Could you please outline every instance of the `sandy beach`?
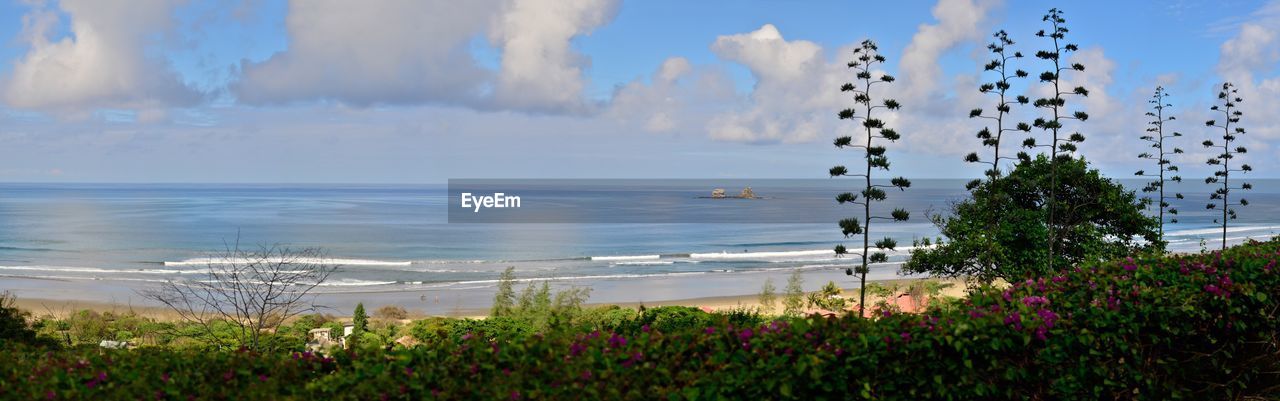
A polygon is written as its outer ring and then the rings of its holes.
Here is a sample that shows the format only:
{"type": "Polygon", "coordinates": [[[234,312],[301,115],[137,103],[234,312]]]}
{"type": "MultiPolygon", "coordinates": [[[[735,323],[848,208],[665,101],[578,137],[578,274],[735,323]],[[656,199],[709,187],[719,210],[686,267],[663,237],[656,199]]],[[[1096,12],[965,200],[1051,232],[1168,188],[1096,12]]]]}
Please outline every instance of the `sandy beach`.
{"type": "MultiPolygon", "coordinates": [[[[165,307],[145,304],[140,300],[128,301],[98,301],[18,296],[16,305],[38,317],[48,316],[62,318],[83,310],[89,310],[101,313],[132,314],[162,321],[170,321],[180,319],[177,313],[165,307]]],[[[759,294],[742,294],[726,296],[718,296],[639,302],[587,302],[588,307],[614,305],[629,308],[679,305],[696,307],[709,311],[721,311],[739,308],[760,308],[759,294]]],[[[490,310],[486,307],[461,307],[444,310],[439,313],[430,313],[421,308],[416,308],[411,305],[359,301],[365,303],[367,308],[371,310],[387,305],[404,306],[412,318],[435,316],[484,318],[490,310]]],[[[934,279],[905,278],[869,281],[886,286],[897,286],[901,289],[916,281],[927,280],[941,281],[952,285],[942,290],[938,296],[945,297],[962,297],[967,289],[963,280],[951,279],[934,279]]],[[[325,308],[320,312],[340,317],[349,317],[350,309],[325,308]]],[[[843,296],[847,299],[857,301],[858,287],[843,288],[843,296]]],[[[780,287],[778,297],[773,311],[765,310],[765,314],[774,314],[782,312],[780,287]]],[[[899,306],[908,309],[914,305],[903,296],[898,302],[899,306]]],[[[868,295],[868,304],[873,305],[884,299],[868,295]]],[[[806,312],[821,312],[816,309],[810,309],[806,312]]]]}

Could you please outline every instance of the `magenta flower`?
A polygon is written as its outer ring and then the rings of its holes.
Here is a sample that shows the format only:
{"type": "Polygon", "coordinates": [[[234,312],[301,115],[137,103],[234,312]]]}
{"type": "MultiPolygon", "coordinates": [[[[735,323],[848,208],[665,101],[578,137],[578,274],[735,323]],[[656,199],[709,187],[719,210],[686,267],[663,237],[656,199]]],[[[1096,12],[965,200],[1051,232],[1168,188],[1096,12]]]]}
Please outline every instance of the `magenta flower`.
{"type": "Polygon", "coordinates": [[[1014,326],[1018,331],[1023,329],[1021,315],[1017,313],[1010,313],[1004,320],[1004,324],[1014,326]]]}
{"type": "Polygon", "coordinates": [[[1134,271],[1138,268],[1137,267],[1132,257],[1127,257],[1123,265],[1124,270],[1130,272],[1134,271]]]}
{"type": "Polygon", "coordinates": [[[1027,296],[1029,297],[1024,297],[1021,301],[1023,304],[1029,307],[1034,307],[1049,304],[1049,300],[1042,296],[1027,296]]]}
{"type": "Polygon", "coordinates": [[[626,340],[623,336],[613,333],[608,341],[610,348],[618,348],[622,347],[626,345],[626,340]]]}
{"type": "Polygon", "coordinates": [[[1054,312],[1050,310],[1046,309],[1042,309],[1037,312],[1038,316],[1043,323],[1045,328],[1052,328],[1055,322],[1058,320],[1059,316],[1054,312]]]}
{"type": "Polygon", "coordinates": [[[740,340],[744,340],[742,341],[749,340],[754,334],[751,328],[746,328],[739,332],[739,336],[740,340]]]}
{"type": "Polygon", "coordinates": [[[1036,338],[1042,341],[1046,341],[1047,339],[1047,328],[1043,326],[1041,326],[1036,329],[1034,334],[1036,338]]]}
{"type": "Polygon", "coordinates": [[[708,327],[704,330],[705,334],[711,335],[710,334],[715,334],[715,328],[713,327],[708,327]]]}

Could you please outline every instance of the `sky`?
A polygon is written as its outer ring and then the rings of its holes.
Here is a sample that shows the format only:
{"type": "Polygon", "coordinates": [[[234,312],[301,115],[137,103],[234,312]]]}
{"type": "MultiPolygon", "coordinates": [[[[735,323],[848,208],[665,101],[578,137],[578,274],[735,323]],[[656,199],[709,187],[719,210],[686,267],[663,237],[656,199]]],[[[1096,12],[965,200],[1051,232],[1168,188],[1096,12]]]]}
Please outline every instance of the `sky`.
{"type": "MultiPolygon", "coordinates": [[[[902,109],[882,116],[903,138],[888,145],[893,174],[916,178],[979,177],[983,168],[961,161],[966,153],[983,150],[974,135],[985,123],[968,117],[970,108],[991,108],[995,100],[976,89],[993,78],[982,70],[993,31],[1006,30],[1025,57],[1012,64],[1037,76],[1047,65],[1031,55],[1049,44],[1035,35],[1048,8],[1061,7],[1078,51],[1068,56],[1087,69],[1063,74],[1068,84],[1087,87],[1091,94],[1068,105],[1092,117],[1066,127],[1087,137],[1079,153],[1111,177],[1128,177],[1147,166],[1138,160],[1150,95],[1157,85],[1167,89],[1183,154],[1173,159],[1189,180],[1209,176],[1201,142],[1221,135],[1204,127],[1219,84],[1229,80],[1241,90],[1245,154],[1257,177],[1280,178],[1280,81],[1280,1],[1058,1],[955,0],[882,2],[750,0],[404,0],[335,1],[331,0],[0,0],[0,182],[440,183],[455,178],[825,178],[828,167],[857,162],[861,154],[832,147],[832,138],[853,134],[855,127],[835,115],[854,101],[838,87],[854,78],[847,66],[854,44],[874,39],[887,60],[881,72],[898,78],[881,93],[902,103],[902,109]]],[[[1015,82],[1013,92],[1035,96],[1044,86],[1034,79],[1015,82]]],[[[1043,112],[1029,107],[1015,109],[1015,116],[1028,122],[1043,112]]],[[[1003,146],[1013,150],[1026,135],[1017,134],[1003,146]]]]}

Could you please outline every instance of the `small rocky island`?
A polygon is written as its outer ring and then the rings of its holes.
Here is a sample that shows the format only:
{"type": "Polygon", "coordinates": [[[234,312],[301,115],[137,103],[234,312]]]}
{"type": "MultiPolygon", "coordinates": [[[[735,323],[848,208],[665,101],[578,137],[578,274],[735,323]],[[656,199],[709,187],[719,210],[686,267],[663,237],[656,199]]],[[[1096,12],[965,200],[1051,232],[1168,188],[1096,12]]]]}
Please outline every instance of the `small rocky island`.
{"type": "Polygon", "coordinates": [[[702,197],[700,198],[721,199],[763,199],[755,194],[751,188],[752,187],[745,187],[737,196],[728,196],[723,188],[717,188],[713,190],[710,197],[702,197]]]}

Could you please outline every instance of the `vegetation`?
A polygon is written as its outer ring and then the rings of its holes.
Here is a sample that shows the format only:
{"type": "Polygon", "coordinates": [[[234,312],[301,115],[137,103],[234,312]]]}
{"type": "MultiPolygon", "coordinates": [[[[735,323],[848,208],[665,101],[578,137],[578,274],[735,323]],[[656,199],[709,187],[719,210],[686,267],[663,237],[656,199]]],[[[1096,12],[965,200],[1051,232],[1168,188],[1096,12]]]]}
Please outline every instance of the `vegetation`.
{"type": "Polygon", "coordinates": [[[514,307],[515,301],[514,282],[515,278],[514,273],[514,267],[507,267],[500,276],[497,289],[490,313],[490,316],[505,316],[510,315],[514,307]]]}
{"type": "Polygon", "coordinates": [[[1280,353],[1277,347],[1280,276],[1276,263],[1280,239],[1200,255],[1142,256],[1082,265],[1003,288],[981,287],[964,300],[936,302],[921,314],[904,314],[878,309],[875,319],[812,316],[762,321],[680,307],[652,308],[631,316],[613,329],[567,328],[514,337],[483,335],[454,320],[451,329],[465,334],[412,348],[347,350],[333,353],[226,351],[55,349],[5,342],[0,349],[8,358],[0,370],[0,394],[17,399],[448,399],[886,399],[1265,399],[1280,396],[1280,353]]]}
{"type": "MultiPolygon", "coordinates": [[[[994,130],[989,126],[983,127],[977,134],[977,138],[981,140],[983,146],[991,148],[992,154],[987,160],[979,156],[976,151],[965,156],[965,162],[985,164],[989,167],[985,173],[992,180],[1002,174],[1000,166],[1001,160],[1014,160],[1014,157],[1001,156],[1001,143],[1005,133],[1016,131],[1029,132],[1031,127],[1023,122],[1006,122],[1011,118],[1012,106],[1016,104],[1028,104],[1029,98],[1025,96],[1015,96],[1009,93],[1014,78],[1025,78],[1030,74],[1020,69],[1011,69],[1009,65],[1010,61],[1024,57],[1021,53],[1008,49],[1016,43],[1009,38],[1007,33],[1002,30],[993,34],[995,41],[989,44],[987,48],[994,58],[984,66],[984,70],[998,74],[997,80],[980,84],[978,92],[996,96],[995,113],[986,112],[981,108],[976,108],[970,111],[969,117],[986,119],[994,125],[994,130]]],[[[977,185],[976,181],[967,185],[971,189],[977,185]]]]}
{"type": "MultiPolygon", "coordinates": [[[[1141,159],[1155,161],[1157,166],[1157,174],[1149,174],[1144,170],[1138,170],[1134,175],[1156,179],[1141,189],[1146,193],[1158,192],[1158,213],[1157,217],[1160,241],[1164,244],[1164,228],[1166,211],[1173,216],[1178,215],[1178,210],[1170,205],[1166,197],[1166,182],[1182,182],[1181,176],[1173,175],[1166,178],[1166,173],[1172,174],[1177,172],[1178,168],[1168,157],[1175,154],[1183,153],[1182,149],[1172,146],[1166,147],[1166,140],[1181,137],[1181,133],[1175,132],[1166,135],[1164,128],[1166,122],[1175,120],[1174,116],[1165,116],[1165,109],[1173,106],[1164,100],[1168,96],[1163,87],[1157,87],[1154,94],[1149,102],[1153,105],[1152,110],[1145,114],[1153,119],[1148,124],[1147,133],[1139,138],[1145,142],[1149,142],[1153,152],[1143,152],[1137,156],[1141,159]]],[[[1184,199],[1182,193],[1172,193],[1176,199],[1184,199]]],[[[1169,223],[1177,223],[1177,218],[1172,218],[1169,223]]]]}
{"type": "Polygon", "coordinates": [[[790,275],[784,291],[784,295],[782,303],[784,307],[784,314],[788,316],[798,316],[802,313],[805,304],[803,286],[803,278],[798,270],[790,275]]]}
{"type": "Polygon", "coordinates": [[[1212,106],[1211,110],[1222,114],[1222,120],[1213,119],[1206,122],[1206,126],[1222,129],[1222,141],[1220,146],[1211,140],[1204,140],[1203,145],[1207,148],[1221,150],[1221,153],[1213,156],[1207,160],[1207,164],[1218,167],[1213,176],[1205,179],[1205,184],[1219,184],[1218,188],[1210,194],[1210,202],[1205,207],[1210,210],[1217,208],[1220,202],[1222,217],[1213,221],[1222,227],[1222,249],[1226,249],[1227,243],[1228,221],[1236,219],[1235,206],[1248,206],[1248,200],[1241,198],[1233,204],[1229,199],[1231,190],[1248,190],[1252,188],[1251,184],[1243,183],[1233,187],[1230,182],[1231,173],[1243,174],[1253,170],[1248,164],[1241,164],[1240,168],[1231,169],[1231,161],[1238,155],[1247,153],[1247,149],[1242,146],[1232,147],[1232,142],[1237,140],[1239,135],[1245,134],[1245,129],[1238,125],[1243,114],[1237,107],[1243,100],[1238,94],[1238,90],[1229,82],[1223,84],[1218,95],[1219,104],[1212,106]]]}
{"type": "MultiPolygon", "coordinates": [[[[1085,66],[1077,62],[1064,67],[1067,55],[1078,50],[1077,45],[1066,42],[1066,35],[1069,31],[1065,25],[1066,21],[1061,10],[1053,8],[1041,19],[1050,24],[1050,31],[1041,30],[1036,33],[1037,37],[1049,38],[1052,44],[1048,49],[1037,51],[1035,57],[1050,62],[1052,67],[1039,75],[1039,81],[1053,87],[1050,96],[1036,99],[1032,104],[1037,108],[1047,110],[1048,116],[1035,119],[1032,125],[1051,134],[1050,142],[1045,145],[1037,145],[1033,137],[1024,141],[1024,146],[1031,148],[1039,146],[1047,147],[1049,152],[1050,170],[1048,175],[1050,181],[1048,201],[1045,205],[1047,212],[1046,221],[1053,222],[1058,220],[1056,216],[1061,208],[1063,212],[1069,212],[1080,205],[1064,202],[1057,195],[1059,190],[1058,175],[1058,163],[1069,161],[1077,148],[1077,144],[1084,141],[1084,136],[1078,132],[1067,135],[1060,135],[1060,131],[1064,129],[1064,121],[1069,120],[1086,121],[1089,115],[1083,111],[1075,111],[1068,115],[1065,95],[1087,96],[1089,92],[1085,87],[1077,87],[1071,90],[1064,88],[1063,73],[1069,71],[1084,72],[1085,66]]],[[[1065,234],[1055,230],[1055,225],[1050,223],[1046,239],[1049,267],[1053,268],[1059,252],[1057,246],[1062,242],[1058,239],[1065,234]]],[[[1025,162],[1031,156],[1023,154],[1022,158],[1025,162]]]]}
{"type": "Polygon", "coordinates": [[[389,320],[398,320],[407,319],[409,316],[407,311],[403,307],[392,305],[388,305],[378,308],[374,313],[374,317],[389,320]]]}
{"type": "MultiPolygon", "coordinates": [[[[897,110],[901,105],[894,99],[873,100],[873,85],[892,83],[895,79],[892,75],[876,73],[875,69],[886,61],[884,56],[879,53],[877,45],[872,40],[865,40],[853,50],[854,60],[848,63],[848,67],[854,70],[857,84],[846,83],[839,89],[843,92],[852,92],[856,106],[839,111],[838,117],[843,120],[860,121],[865,134],[855,145],[852,136],[842,136],[835,139],[834,144],[838,149],[859,148],[864,151],[865,173],[852,173],[844,166],[834,166],[828,171],[831,177],[847,176],[863,178],[865,183],[861,191],[861,201],[855,193],[847,192],[835,196],[838,204],[862,205],[863,219],[848,218],[838,221],[842,232],[846,238],[862,234],[862,251],[852,253],[861,257],[861,264],[856,268],[860,278],[860,288],[865,288],[870,263],[881,263],[888,260],[883,250],[893,250],[897,242],[889,236],[875,242],[876,252],[870,253],[870,227],[873,219],[904,221],[909,220],[909,212],[900,208],[894,209],[889,216],[871,216],[872,202],[880,202],[888,198],[883,188],[893,187],[903,191],[911,185],[910,181],[902,177],[893,178],[888,185],[871,183],[873,169],[889,170],[890,166],[885,147],[876,144],[876,140],[896,141],[901,137],[893,128],[887,128],[883,120],[873,117],[876,110],[897,110]],[[862,108],[862,115],[857,114],[858,107],[862,108]]],[[[843,244],[835,246],[835,254],[839,257],[850,253],[843,244]]],[[[860,289],[859,312],[863,312],[865,303],[865,291],[860,289]]],[[[853,269],[846,269],[846,274],[853,275],[853,269]]]]}
{"type": "Polygon", "coordinates": [[[758,301],[761,307],[764,312],[772,312],[775,306],[777,297],[776,290],[772,278],[768,278],[764,283],[758,297],[758,301]]]}
{"type": "Polygon", "coordinates": [[[902,266],[904,272],[964,278],[983,283],[1001,279],[1011,282],[1047,275],[1055,271],[1053,266],[1071,266],[1148,251],[1158,242],[1157,221],[1143,213],[1145,204],[1136,194],[1090,168],[1083,159],[1061,159],[1056,163],[1042,156],[1019,163],[1009,175],[984,182],[971,191],[971,198],[953,204],[948,214],[934,214],[929,217],[947,239],[931,246],[912,249],[911,258],[902,266]],[[1050,219],[1048,207],[1054,195],[1061,205],[1072,205],[1050,219]],[[1051,240],[1058,252],[1051,256],[1043,244],[1051,240]],[[1050,169],[1057,169],[1056,178],[1050,169]]]}
{"type": "Polygon", "coordinates": [[[261,349],[263,334],[277,329],[284,321],[296,316],[316,311],[311,291],[324,282],[338,266],[325,263],[324,252],[317,248],[295,249],[273,246],[250,250],[240,249],[238,242],[218,257],[211,257],[204,273],[198,277],[176,281],[171,280],[156,288],[142,293],[147,297],[170,308],[184,320],[195,324],[204,330],[204,340],[216,344],[221,348],[236,348],[261,349]],[[236,327],[231,338],[219,336],[219,326],[228,324],[236,327]]]}
{"type": "Polygon", "coordinates": [[[825,286],[818,291],[809,294],[808,299],[808,304],[823,310],[832,311],[840,311],[844,309],[847,303],[842,294],[842,290],[834,281],[829,281],[825,286]]]}

